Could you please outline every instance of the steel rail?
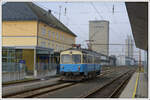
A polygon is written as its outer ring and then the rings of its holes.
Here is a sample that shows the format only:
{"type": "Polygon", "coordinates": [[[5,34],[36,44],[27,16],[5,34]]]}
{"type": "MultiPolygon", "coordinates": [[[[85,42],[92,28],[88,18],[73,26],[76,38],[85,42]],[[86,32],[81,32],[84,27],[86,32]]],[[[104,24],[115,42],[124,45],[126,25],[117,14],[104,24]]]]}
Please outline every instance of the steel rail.
{"type": "MultiPolygon", "coordinates": [[[[30,98],[28,97],[32,98],[30,97],[36,97],[37,95],[44,94],[50,92],[56,91],[63,88],[71,86],[76,84],[78,84],[74,82],[74,83],[59,82],[58,83],[52,84],[51,85],[38,88],[25,91],[17,93],[11,94],[4,96],[2,97],[5,98],[30,98]]],[[[108,74],[108,72],[113,71],[113,72],[118,70],[114,69],[116,70],[113,69],[111,70],[107,70],[103,72],[103,74],[98,75],[97,78],[108,74]]]]}
{"type": "MultiPolygon", "coordinates": [[[[131,72],[131,71],[129,71],[125,73],[116,78],[111,81],[107,83],[103,86],[89,91],[88,92],[87,94],[83,94],[78,97],[82,98],[86,98],[90,97],[98,92],[103,90],[104,89],[105,89],[114,82],[117,81],[127,74],[131,72]]],[[[113,94],[117,92],[115,92],[110,95],[107,96],[110,97],[114,96],[115,95],[113,94]]],[[[119,87],[114,91],[118,91],[118,90],[120,86],[119,87]]],[[[134,71],[132,71],[132,72],[133,72],[134,71]]],[[[122,84],[123,86],[123,83],[122,84]]]]}
{"type": "Polygon", "coordinates": [[[11,96],[9,97],[13,98],[32,98],[42,94],[44,94],[48,92],[51,92],[56,91],[63,88],[71,86],[76,84],[78,83],[64,83],[60,84],[48,87],[42,88],[35,90],[34,90],[20,94],[11,96]]]}
{"type": "Polygon", "coordinates": [[[34,79],[32,80],[27,80],[14,82],[10,83],[12,82],[8,83],[2,83],[2,86],[8,87],[6,86],[16,85],[24,83],[28,83],[33,82],[40,81],[40,79],[34,79]]]}
{"type": "MultiPolygon", "coordinates": [[[[129,75],[119,86],[115,89],[109,97],[110,98],[115,98],[119,97],[120,94],[127,84],[132,75],[129,75]]],[[[133,74],[133,73],[132,72],[132,74],[133,74]]]]}
{"type": "Polygon", "coordinates": [[[42,88],[50,87],[64,83],[65,82],[57,82],[59,83],[50,84],[52,85],[45,86],[38,88],[33,89],[25,91],[14,93],[3,96],[1,97],[5,98],[14,97],[12,96],[18,95],[32,91],[41,89],[42,88]]]}

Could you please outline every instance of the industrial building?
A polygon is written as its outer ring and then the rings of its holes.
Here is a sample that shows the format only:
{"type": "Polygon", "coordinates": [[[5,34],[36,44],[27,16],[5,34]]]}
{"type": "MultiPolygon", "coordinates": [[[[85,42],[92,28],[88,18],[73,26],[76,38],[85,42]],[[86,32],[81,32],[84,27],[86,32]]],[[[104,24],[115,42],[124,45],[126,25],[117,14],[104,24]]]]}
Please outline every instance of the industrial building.
{"type": "Polygon", "coordinates": [[[93,21],[89,21],[89,40],[93,41],[91,47],[91,49],[99,53],[101,53],[105,55],[109,56],[109,44],[108,46],[109,42],[109,21],[101,20],[95,20],[93,21]]]}
{"type": "Polygon", "coordinates": [[[117,58],[117,62],[116,60],[117,66],[127,66],[125,65],[131,66],[136,65],[135,60],[136,59],[123,55],[118,55],[117,58]]]}
{"type": "Polygon", "coordinates": [[[51,10],[47,11],[41,8],[33,3],[29,2],[6,2],[2,7],[2,39],[3,53],[3,57],[2,55],[3,60],[2,64],[3,72],[10,72],[12,67],[16,68],[16,64],[22,63],[25,65],[27,74],[30,74],[35,76],[36,77],[42,77],[38,75],[42,75],[44,76],[52,73],[51,71],[57,62],[57,60],[53,58],[54,53],[71,47],[71,44],[75,44],[75,41],[76,35],[55,17],[52,15],[51,10]],[[11,55],[12,59],[9,57],[11,55]],[[12,66],[13,62],[14,66],[12,66]]]}
{"type": "Polygon", "coordinates": [[[126,46],[125,49],[125,56],[132,58],[133,58],[133,52],[134,50],[133,45],[133,41],[132,37],[128,35],[125,41],[126,46]]]}

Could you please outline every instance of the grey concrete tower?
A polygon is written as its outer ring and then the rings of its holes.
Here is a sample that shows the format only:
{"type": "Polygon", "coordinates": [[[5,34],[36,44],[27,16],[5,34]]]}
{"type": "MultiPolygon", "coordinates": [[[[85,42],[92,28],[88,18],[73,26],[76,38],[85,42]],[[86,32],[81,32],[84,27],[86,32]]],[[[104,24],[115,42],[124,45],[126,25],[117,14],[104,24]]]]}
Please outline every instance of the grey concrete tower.
{"type": "Polygon", "coordinates": [[[92,21],[89,21],[89,40],[93,40],[91,48],[93,49],[91,50],[93,50],[106,55],[109,55],[109,21],[103,20],[96,20],[92,21]]]}

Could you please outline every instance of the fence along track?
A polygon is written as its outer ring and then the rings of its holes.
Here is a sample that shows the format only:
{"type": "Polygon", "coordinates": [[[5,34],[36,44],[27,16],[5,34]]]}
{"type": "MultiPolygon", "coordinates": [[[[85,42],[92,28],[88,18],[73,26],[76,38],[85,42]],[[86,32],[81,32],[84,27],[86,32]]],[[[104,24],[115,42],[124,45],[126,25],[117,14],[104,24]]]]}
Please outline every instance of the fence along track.
{"type": "Polygon", "coordinates": [[[120,76],[116,78],[110,82],[101,87],[95,89],[90,91],[86,94],[80,96],[80,98],[107,98],[114,97],[118,94],[119,90],[121,87],[121,86],[125,85],[123,84],[127,82],[126,81],[130,78],[133,73],[133,71],[129,71],[120,76]],[[115,84],[117,83],[118,86],[117,86],[115,84]],[[114,87],[114,85],[116,86],[117,87],[114,87]]]}

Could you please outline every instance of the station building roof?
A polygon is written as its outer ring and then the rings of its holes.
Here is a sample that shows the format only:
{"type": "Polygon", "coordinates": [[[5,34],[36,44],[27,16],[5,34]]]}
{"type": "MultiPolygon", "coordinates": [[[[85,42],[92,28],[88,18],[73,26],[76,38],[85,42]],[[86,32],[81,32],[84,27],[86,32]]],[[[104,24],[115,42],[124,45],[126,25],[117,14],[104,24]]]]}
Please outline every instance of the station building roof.
{"type": "Polygon", "coordinates": [[[15,21],[24,20],[22,21],[29,20],[36,20],[41,21],[52,27],[56,28],[68,33],[69,34],[70,34],[76,37],[76,35],[62,23],[54,16],[52,14],[50,10],[48,11],[45,10],[35,4],[31,2],[8,2],[4,4],[3,3],[2,10],[2,20],[5,21],[15,21]]]}
{"type": "Polygon", "coordinates": [[[137,47],[144,50],[148,50],[148,2],[126,2],[126,4],[125,2],[126,6],[130,22],[132,30],[132,33],[135,41],[136,47],[137,47]]]}

